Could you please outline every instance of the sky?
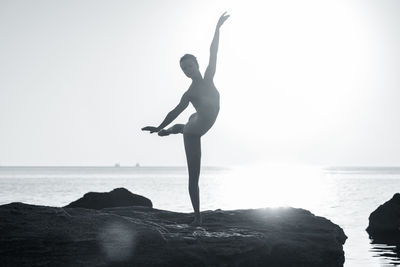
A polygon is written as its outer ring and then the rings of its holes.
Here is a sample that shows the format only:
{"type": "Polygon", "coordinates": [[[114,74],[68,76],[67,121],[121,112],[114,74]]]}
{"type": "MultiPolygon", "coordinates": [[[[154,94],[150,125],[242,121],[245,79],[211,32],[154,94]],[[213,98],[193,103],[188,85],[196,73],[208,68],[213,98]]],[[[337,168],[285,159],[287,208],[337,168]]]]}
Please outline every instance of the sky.
{"type": "MultiPolygon", "coordinates": [[[[191,82],[179,68],[179,58],[186,53],[194,54],[198,59],[202,74],[208,65],[209,49],[218,18],[225,10],[231,15],[221,29],[215,84],[221,95],[221,109],[216,124],[202,139],[202,163],[209,166],[234,166],[259,162],[275,162],[322,165],[392,166],[400,165],[400,74],[400,2],[395,0],[375,1],[309,1],[226,1],[150,0],[142,1],[78,0],[0,1],[0,165],[38,165],[75,166],[79,165],[130,166],[139,163],[144,166],[182,166],[186,164],[182,135],[162,137],[139,130],[146,125],[158,126],[169,111],[175,107],[191,82]]],[[[184,124],[195,110],[191,105],[175,120],[184,124]]]]}

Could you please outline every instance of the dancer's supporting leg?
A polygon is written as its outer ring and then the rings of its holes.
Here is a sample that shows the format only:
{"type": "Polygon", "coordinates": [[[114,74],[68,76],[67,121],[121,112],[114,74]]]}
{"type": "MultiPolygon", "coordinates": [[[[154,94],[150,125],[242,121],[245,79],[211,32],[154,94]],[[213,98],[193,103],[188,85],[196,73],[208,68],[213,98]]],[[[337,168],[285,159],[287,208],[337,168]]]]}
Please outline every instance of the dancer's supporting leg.
{"type": "Polygon", "coordinates": [[[200,136],[191,134],[184,133],[184,142],[187,161],[189,177],[189,192],[191,200],[195,215],[195,218],[191,225],[201,225],[202,221],[200,213],[199,188],[198,184],[199,180],[201,160],[201,147],[200,136]]]}
{"type": "Polygon", "coordinates": [[[176,124],[171,127],[167,129],[163,129],[160,131],[158,133],[159,136],[166,136],[172,134],[177,134],[182,133],[183,135],[183,130],[185,126],[185,124],[176,124]]]}

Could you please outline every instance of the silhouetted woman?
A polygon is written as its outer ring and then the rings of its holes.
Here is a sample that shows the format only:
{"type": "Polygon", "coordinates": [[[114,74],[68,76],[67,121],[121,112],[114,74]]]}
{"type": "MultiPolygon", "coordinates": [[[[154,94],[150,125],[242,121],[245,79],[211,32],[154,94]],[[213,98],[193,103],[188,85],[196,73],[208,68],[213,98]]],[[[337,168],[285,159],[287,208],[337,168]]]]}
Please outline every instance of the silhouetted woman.
{"type": "Polygon", "coordinates": [[[158,132],[158,136],[164,136],[182,133],[184,138],[184,143],[187,161],[189,177],[189,192],[195,215],[192,225],[201,225],[202,221],[200,213],[199,196],[199,188],[198,184],[199,180],[201,161],[201,137],[212,127],[215,122],[219,112],[219,93],[214,84],[213,79],[216,69],[216,64],[219,39],[219,30],[228,17],[225,12],[219,19],[211,45],[209,64],[206,70],[203,78],[199,70],[199,66],[195,56],[186,53],[180,60],[180,66],[186,76],[193,80],[189,88],[183,95],[178,105],[171,111],[168,114],[162,123],[158,127],[148,126],[141,129],[151,133],[158,132]],[[186,124],[176,124],[167,129],[163,128],[170,124],[188,105],[190,101],[194,107],[197,113],[192,114],[186,124]]]}

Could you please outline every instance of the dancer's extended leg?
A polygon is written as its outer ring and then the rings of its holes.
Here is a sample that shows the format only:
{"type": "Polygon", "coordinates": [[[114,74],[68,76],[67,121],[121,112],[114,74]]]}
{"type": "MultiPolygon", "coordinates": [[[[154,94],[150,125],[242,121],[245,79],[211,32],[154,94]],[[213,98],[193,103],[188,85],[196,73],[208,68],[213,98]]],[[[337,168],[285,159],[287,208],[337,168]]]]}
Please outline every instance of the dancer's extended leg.
{"type": "Polygon", "coordinates": [[[184,137],[184,142],[187,161],[189,176],[189,192],[191,200],[195,215],[195,218],[191,225],[201,225],[202,221],[200,213],[199,186],[198,185],[200,172],[201,158],[201,147],[200,136],[191,134],[186,134],[185,132],[184,137]]]}
{"type": "Polygon", "coordinates": [[[185,126],[185,124],[176,124],[171,127],[167,129],[163,129],[160,131],[158,133],[159,136],[166,136],[172,134],[176,134],[183,133],[183,130],[185,126]]]}

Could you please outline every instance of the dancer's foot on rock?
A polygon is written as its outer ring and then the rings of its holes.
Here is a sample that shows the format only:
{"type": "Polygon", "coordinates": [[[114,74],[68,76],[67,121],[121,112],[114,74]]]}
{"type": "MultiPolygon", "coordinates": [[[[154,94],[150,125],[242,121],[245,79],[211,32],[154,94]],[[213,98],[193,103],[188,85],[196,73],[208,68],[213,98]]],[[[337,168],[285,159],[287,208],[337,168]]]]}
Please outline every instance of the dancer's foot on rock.
{"type": "Polygon", "coordinates": [[[168,130],[163,129],[159,131],[158,134],[160,136],[166,136],[170,135],[170,131],[168,130]]]}
{"type": "Polygon", "coordinates": [[[194,220],[188,225],[193,226],[201,226],[202,224],[202,219],[203,218],[199,217],[196,216],[194,220]]]}

